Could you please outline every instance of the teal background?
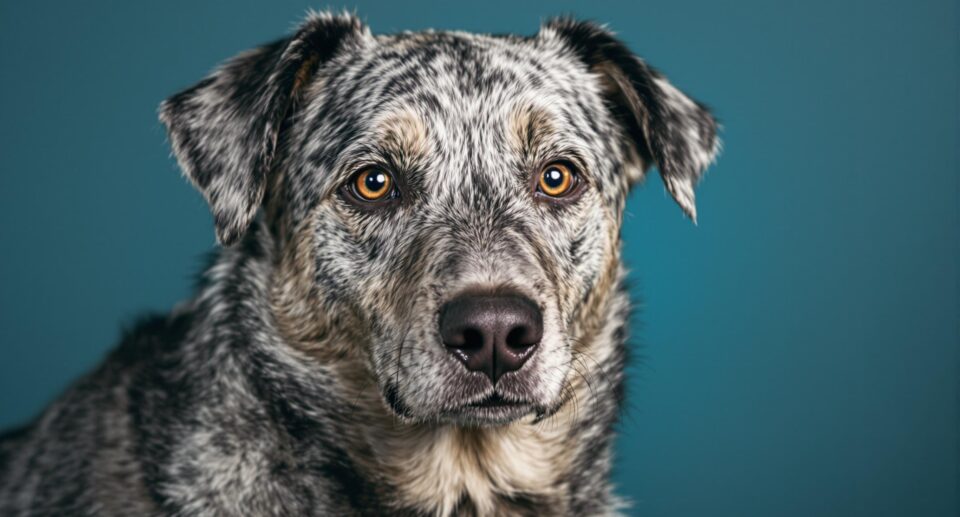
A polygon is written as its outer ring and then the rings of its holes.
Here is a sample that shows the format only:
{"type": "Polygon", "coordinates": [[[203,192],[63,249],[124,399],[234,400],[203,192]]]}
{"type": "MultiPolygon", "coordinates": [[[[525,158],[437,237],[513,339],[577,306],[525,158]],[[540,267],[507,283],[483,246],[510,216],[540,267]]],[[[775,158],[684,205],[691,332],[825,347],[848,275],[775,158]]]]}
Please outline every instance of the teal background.
{"type": "MultiPolygon", "coordinates": [[[[645,301],[634,333],[637,349],[619,447],[615,479],[639,516],[958,516],[958,331],[958,146],[960,142],[958,4],[950,1],[652,1],[620,4],[596,1],[573,3],[482,2],[478,3],[360,1],[349,4],[378,32],[432,27],[487,32],[535,32],[542,17],[566,12],[608,23],[634,48],[687,92],[714,107],[724,126],[725,150],[699,190],[700,226],[694,227],[680,215],[655,175],[632,196],[623,234],[637,296],[645,301]]],[[[121,327],[145,310],[165,310],[191,293],[191,279],[215,239],[206,206],[179,174],[154,111],[163,97],[195,82],[223,58],[286,33],[311,5],[302,1],[20,2],[1,1],[0,12],[0,427],[25,422],[115,344],[121,327]]]]}

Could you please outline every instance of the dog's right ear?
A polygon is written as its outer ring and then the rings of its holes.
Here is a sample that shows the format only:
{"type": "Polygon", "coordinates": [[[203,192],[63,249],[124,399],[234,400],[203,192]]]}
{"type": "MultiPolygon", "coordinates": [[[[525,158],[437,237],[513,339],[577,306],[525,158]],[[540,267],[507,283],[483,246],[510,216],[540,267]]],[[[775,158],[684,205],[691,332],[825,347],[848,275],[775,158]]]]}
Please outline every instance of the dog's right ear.
{"type": "Polygon", "coordinates": [[[319,13],[310,15],[294,35],[241,54],[226,62],[198,84],[171,97],[162,103],[159,110],[160,119],[166,125],[174,153],[184,174],[205,197],[213,213],[218,241],[225,246],[236,242],[246,231],[264,198],[281,128],[295,105],[303,89],[320,65],[349,45],[359,45],[371,37],[368,29],[354,16],[319,13]]]}

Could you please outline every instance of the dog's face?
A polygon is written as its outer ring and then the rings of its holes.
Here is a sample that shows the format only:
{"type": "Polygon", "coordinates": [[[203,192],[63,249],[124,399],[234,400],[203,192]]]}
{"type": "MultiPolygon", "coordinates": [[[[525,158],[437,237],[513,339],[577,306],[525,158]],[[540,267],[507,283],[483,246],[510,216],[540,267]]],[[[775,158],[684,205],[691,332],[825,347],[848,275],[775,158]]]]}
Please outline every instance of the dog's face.
{"type": "Polygon", "coordinates": [[[200,84],[168,100],[160,111],[183,169],[210,201],[221,241],[228,245],[240,237],[264,201],[281,257],[278,267],[296,271],[280,289],[282,320],[340,335],[363,358],[387,406],[404,419],[472,424],[501,424],[532,413],[548,413],[564,401],[564,388],[588,350],[595,321],[619,278],[619,232],[626,193],[649,165],[658,165],[670,193],[694,217],[693,186],[716,152],[715,122],[705,109],[679,92],[605,31],[593,25],[562,20],[547,25],[534,37],[498,37],[457,33],[424,33],[374,37],[353,18],[317,15],[294,36],[237,57],[200,84]]]}

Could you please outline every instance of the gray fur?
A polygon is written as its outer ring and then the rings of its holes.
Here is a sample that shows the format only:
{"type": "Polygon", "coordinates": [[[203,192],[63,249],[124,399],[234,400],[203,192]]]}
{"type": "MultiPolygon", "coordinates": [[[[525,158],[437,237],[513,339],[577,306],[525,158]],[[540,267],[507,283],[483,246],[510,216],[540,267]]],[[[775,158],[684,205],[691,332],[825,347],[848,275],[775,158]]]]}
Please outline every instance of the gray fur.
{"type": "Polygon", "coordinates": [[[196,296],[166,316],[150,318],[133,330],[99,368],[76,384],[28,427],[0,438],[0,514],[7,515],[420,515],[615,514],[621,506],[609,481],[612,438],[622,396],[628,303],[619,256],[623,206],[630,187],[654,164],[684,211],[695,217],[693,186],[717,152],[716,124],[706,109],[678,91],[600,26],[568,20],[550,21],[532,38],[435,32],[375,36],[351,15],[312,14],[294,36],[237,56],[196,86],[164,101],[160,114],[183,172],[209,201],[223,248],[214,259],[196,296]],[[493,385],[483,375],[463,368],[440,344],[436,322],[442,303],[468,290],[511,290],[533,299],[544,314],[544,336],[535,356],[493,385]],[[343,189],[357,171],[372,164],[391,171],[399,187],[397,199],[376,208],[351,201],[343,189]],[[567,200],[548,200],[534,192],[534,174],[556,158],[571,162],[581,174],[583,191],[567,200]],[[530,403],[524,414],[464,412],[464,406],[494,395],[530,403]]]}

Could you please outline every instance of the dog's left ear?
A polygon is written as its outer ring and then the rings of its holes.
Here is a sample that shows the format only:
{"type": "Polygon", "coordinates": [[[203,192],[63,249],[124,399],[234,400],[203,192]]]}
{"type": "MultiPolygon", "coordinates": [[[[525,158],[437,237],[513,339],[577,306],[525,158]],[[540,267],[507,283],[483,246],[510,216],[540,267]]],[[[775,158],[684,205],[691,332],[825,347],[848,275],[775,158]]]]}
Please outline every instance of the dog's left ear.
{"type": "Polygon", "coordinates": [[[281,128],[305,86],[318,68],[346,45],[355,44],[370,36],[369,31],[352,15],[311,14],[293,36],[243,53],[228,61],[199,83],[163,102],[159,111],[160,119],[167,127],[173,150],[183,172],[206,198],[213,213],[218,241],[225,246],[234,243],[244,234],[263,200],[281,128]]]}
{"type": "Polygon", "coordinates": [[[624,128],[641,163],[632,164],[628,174],[631,184],[640,180],[650,165],[657,165],[668,191],[688,216],[696,222],[696,211],[694,187],[718,152],[717,122],[705,106],[693,100],[669,83],[667,79],[634,54],[608,30],[591,22],[583,22],[562,18],[549,21],[541,29],[539,38],[558,39],[576,54],[601,81],[607,103],[624,128]]]}

